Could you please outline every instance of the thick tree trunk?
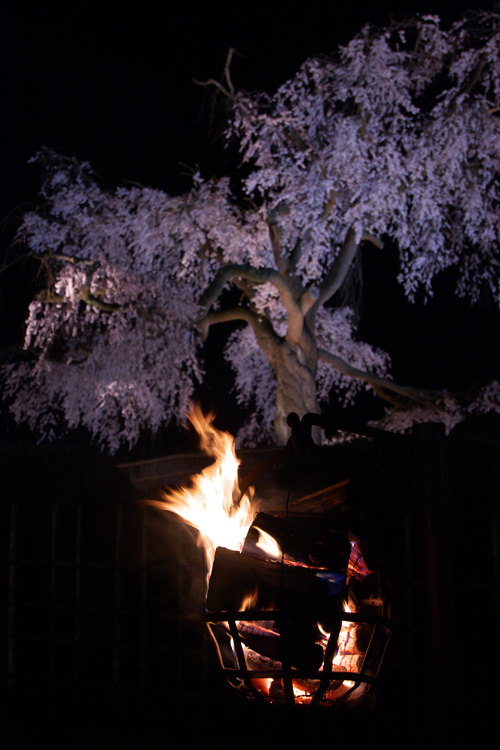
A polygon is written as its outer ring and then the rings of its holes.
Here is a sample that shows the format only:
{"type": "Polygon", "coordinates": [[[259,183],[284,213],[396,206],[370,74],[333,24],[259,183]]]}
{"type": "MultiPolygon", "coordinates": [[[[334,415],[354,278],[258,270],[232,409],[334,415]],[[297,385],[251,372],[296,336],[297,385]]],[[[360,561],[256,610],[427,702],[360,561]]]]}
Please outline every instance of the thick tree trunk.
{"type": "Polygon", "coordinates": [[[301,419],[308,412],[318,413],[318,406],[315,375],[317,357],[310,356],[306,359],[301,348],[292,349],[285,341],[280,347],[278,355],[274,360],[273,364],[277,377],[275,429],[277,444],[286,444],[290,436],[290,429],[287,423],[287,418],[290,412],[296,412],[301,419]]]}

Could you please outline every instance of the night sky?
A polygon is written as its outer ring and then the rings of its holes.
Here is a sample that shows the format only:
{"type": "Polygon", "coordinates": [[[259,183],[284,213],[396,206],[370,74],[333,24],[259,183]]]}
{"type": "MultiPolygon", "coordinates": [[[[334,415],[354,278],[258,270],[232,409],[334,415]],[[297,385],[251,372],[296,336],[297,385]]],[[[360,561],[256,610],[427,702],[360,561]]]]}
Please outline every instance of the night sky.
{"type": "MultiPolygon", "coordinates": [[[[263,89],[271,92],[293,74],[308,55],[333,52],[338,44],[347,43],[365,22],[384,25],[392,13],[397,19],[417,12],[439,14],[446,25],[472,6],[490,9],[495,2],[453,2],[425,0],[396,1],[302,2],[286,5],[271,2],[215,3],[104,3],[97,11],[87,3],[35,4],[11,1],[4,5],[1,20],[2,117],[0,211],[2,218],[37,199],[38,173],[27,161],[44,144],[90,162],[108,185],[134,181],[174,193],[189,189],[188,170],[199,165],[206,177],[221,170],[221,150],[211,145],[209,133],[210,95],[192,79],[220,78],[228,48],[236,48],[232,75],[235,86],[249,90],[263,89]]],[[[395,281],[382,288],[381,280],[394,275],[395,254],[388,250],[383,257],[374,257],[373,250],[364,257],[363,337],[393,353],[395,379],[426,387],[462,388],[477,380],[500,377],[500,314],[486,302],[474,307],[450,294],[450,278],[438,281],[436,296],[426,307],[408,305],[395,281]]],[[[13,301],[22,309],[24,289],[4,291],[1,313],[3,339],[14,324],[13,301]]],[[[13,218],[4,223],[3,245],[14,225],[13,218]]]]}
{"type": "Polygon", "coordinates": [[[365,22],[384,25],[390,18],[419,13],[438,13],[447,24],[476,2],[455,0],[453,13],[444,0],[409,0],[403,4],[394,0],[335,2],[300,2],[286,6],[276,2],[226,3],[102,3],[99,10],[90,10],[89,3],[60,3],[31,4],[11,0],[4,9],[1,26],[3,138],[2,138],[1,214],[35,197],[37,185],[35,170],[26,161],[44,144],[90,161],[103,178],[113,183],[128,179],[175,192],[189,187],[179,163],[212,169],[207,132],[208,104],[206,92],[192,81],[220,77],[229,47],[237,49],[232,70],[235,86],[249,90],[263,89],[271,92],[292,75],[309,55],[333,52],[339,44],[347,43],[365,22]]]}

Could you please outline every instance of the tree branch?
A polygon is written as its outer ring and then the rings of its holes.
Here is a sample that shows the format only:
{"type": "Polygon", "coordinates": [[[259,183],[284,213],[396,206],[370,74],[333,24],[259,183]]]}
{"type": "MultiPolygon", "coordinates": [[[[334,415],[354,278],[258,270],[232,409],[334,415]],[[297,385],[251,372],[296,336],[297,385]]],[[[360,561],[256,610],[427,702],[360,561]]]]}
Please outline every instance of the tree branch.
{"type": "Polygon", "coordinates": [[[120,305],[113,303],[106,303],[91,294],[90,287],[93,275],[99,266],[99,262],[95,262],[87,271],[85,277],[85,282],[80,291],[81,298],[85,303],[98,309],[104,312],[114,312],[120,308],[120,305]]]}
{"type": "Polygon", "coordinates": [[[218,298],[227,282],[234,278],[243,278],[258,284],[271,283],[277,290],[284,305],[288,312],[293,313],[299,311],[299,305],[293,294],[291,287],[279,272],[274,269],[266,268],[255,268],[248,265],[231,264],[221,267],[212,282],[200,300],[200,305],[206,315],[211,306],[218,298]]]}
{"type": "Polygon", "coordinates": [[[290,254],[288,261],[289,272],[292,274],[296,271],[299,262],[301,258],[302,254],[303,247],[302,238],[299,237],[296,242],[290,254]]]}
{"type": "Polygon", "coordinates": [[[99,299],[90,293],[89,285],[85,284],[81,289],[81,293],[80,291],[82,301],[91,306],[95,307],[103,312],[114,312],[122,308],[120,304],[114,303],[107,303],[99,299]]]}
{"type": "MultiPolygon", "coordinates": [[[[111,303],[105,302],[91,293],[90,288],[93,275],[99,266],[98,262],[93,261],[62,253],[55,253],[51,251],[47,251],[38,256],[40,259],[50,267],[50,264],[46,262],[53,259],[67,262],[73,265],[81,264],[86,267],[85,276],[85,281],[80,290],[80,297],[83,302],[104,312],[115,312],[123,307],[116,303],[111,303]]],[[[66,301],[63,295],[59,295],[48,290],[39,296],[43,301],[52,304],[62,304],[66,301]]]]}
{"type": "Polygon", "coordinates": [[[269,228],[269,233],[275,261],[278,269],[281,274],[286,277],[289,273],[289,265],[287,259],[283,253],[283,248],[281,238],[281,234],[278,221],[278,214],[283,212],[285,209],[288,213],[288,205],[286,208],[277,206],[278,207],[268,212],[267,221],[269,228]]]}
{"type": "Polygon", "coordinates": [[[369,384],[381,398],[394,405],[401,405],[401,400],[408,400],[425,405],[429,405],[429,401],[435,403],[441,394],[437,391],[429,391],[406,386],[402,386],[390,380],[359,369],[351,365],[341,358],[323,349],[318,349],[318,356],[320,360],[332,366],[348,377],[361,380],[369,384]]]}
{"type": "Polygon", "coordinates": [[[261,349],[266,356],[271,359],[273,349],[280,344],[280,339],[267,319],[248,308],[239,307],[210,313],[197,322],[201,335],[201,341],[204,342],[207,338],[210,326],[215,324],[240,320],[245,322],[251,326],[261,349]]]}
{"type": "Polygon", "coordinates": [[[338,255],[322,283],[320,287],[320,293],[316,304],[318,308],[324,304],[338,291],[345,279],[356,254],[359,248],[360,243],[365,240],[372,242],[381,250],[384,246],[379,239],[364,231],[360,239],[359,244],[356,240],[354,230],[350,229],[347,234],[345,241],[338,255]]]}
{"type": "Polygon", "coordinates": [[[78,257],[79,256],[70,255],[63,253],[56,253],[50,250],[47,250],[39,255],[31,255],[35,258],[40,258],[44,260],[53,260],[51,259],[59,260],[71,263],[73,265],[79,264],[79,263],[92,269],[95,269],[95,261],[78,257]]]}
{"type": "Polygon", "coordinates": [[[302,295],[300,299],[300,306],[302,313],[305,316],[309,312],[319,299],[320,291],[318,287],[312,284],[302,295]]]}
{"type": "Polygon", "coordinates": [[[230,67],[235,48],[230,48],[227,55],[224,70],[224,77],[227,85],[227,89],[220,83],[213,79],[208,79],[207,81],[203,82],[193,79],[194,83],[203,86],[213,86],[220,90],[226,97],[230,99],[234,98],[235,90],[231,78],[230,71],[230,67]]]}

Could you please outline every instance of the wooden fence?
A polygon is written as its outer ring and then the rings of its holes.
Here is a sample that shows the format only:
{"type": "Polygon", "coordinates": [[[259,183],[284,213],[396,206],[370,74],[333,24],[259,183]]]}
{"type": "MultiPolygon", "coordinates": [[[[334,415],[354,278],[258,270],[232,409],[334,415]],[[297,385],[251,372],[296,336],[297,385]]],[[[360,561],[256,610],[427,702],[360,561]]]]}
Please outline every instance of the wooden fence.
{"type": "MultiPolygon", "coordinates": [[[[212,458],[202,453],[192,453],[190,454],[176,454],[159,458],[119,464],[118,466],[129,478],[141,493],[146,493],[164,485],[173,486],[185,484],[191,475],[198,473],[204,468],[213,462],[212,458]]],[[[239,451],[238,456],[241,460],[241,471],[243,475],[271,455],[276,453],[278,449],[274,447],[239,451]]]]}
{"type": "MultiPolygon", "coordinates": [[[[34,501],[2,506],[0,599],[1,685],[4,691],[69,703],[88,701],[110,706],[134,706],[160,701],[167,721],[195,705],[206,707],[228,696],[217,679],[216,660],[202,624],[196,618],[204,587],[203,556],[186,528],[166,520],[152,508],[129,505],[106,508],[98,518],[83,505],[47,504],[41,507],[34,501]]],[[[456,726],[477,714],[479,723],[500,708],[498,686],[500,670],[500,619],[499,512],[443,503],[436,496],[442,494],[440,465],[432,467],[426,459],[417,463],[408,485],[419,484],[422,501],[415,508],[403,500],[393,526],[401,547],[394,603],[394,632],[381,673],[380,711],[383,715],[422,716],[432,692],[441,710],[450,711],[448,696],[453,695],[456,726]]],[[[144,494],[161,484],[175,485],[208,463],[205,457],[189,455],[123,465],[122,469],[144,494]]],[[[243,454],[243,474],[271,454],[267,450],[243,454]]]]}

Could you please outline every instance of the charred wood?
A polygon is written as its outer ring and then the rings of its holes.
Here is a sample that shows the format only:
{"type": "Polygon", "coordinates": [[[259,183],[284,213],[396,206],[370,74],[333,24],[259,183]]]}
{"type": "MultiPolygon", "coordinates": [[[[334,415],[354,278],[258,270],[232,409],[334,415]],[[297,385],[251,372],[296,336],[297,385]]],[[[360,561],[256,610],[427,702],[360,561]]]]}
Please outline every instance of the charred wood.
{"type": "Polygon", "coordinates": [[[239,611],[246,600],[253,598],[256,602],[251,609],[259,610],[287,608],[289,612],[300,611],[309,613],[309,619],[316,617],[324,601],[329,595],[329,582],[318,578],[314,569],[299,566],[285,565],[281,563],[229,550],[219,547],[216,552],[207,598],[207,609],[212,612],[228,611],[232,612],[239,611]]]}
{"type": "Polygon", "coordinates": [[[349,540],[346,533],[338,530],[340,520],[327,516],[315,516],[295,515],[284,518],[262,513],[258,513],[248,534],[243,551],[249,551],[258,539],[258,528],[266,532],[276,539],[286,559],[290,561],[300,561],[307,565],[324,568],[328,570],[346,573],[351,550],[349,540]]]}
{"type": "MultiPolygon", "coordinates": [[[[291,638],[288,640],[290,664],[293,668],[315,672],[320,668],[323,660],[323,650],[319,644],[309,642],[291,638]]],[[[283,645],[280,637],[270,637],[245,634],[240,636],[245,645],[254,652],[275,662],[283,662],[283,645]]]]}
{"type": "Polygon", "coordinates": [[[347,479],[323,489],[290,502],[288,508],[290,512],[297,512],[303,514],[319,514],[337,512],[344,512],[347,508],[347,488],[350,480],[347,479]]]}

